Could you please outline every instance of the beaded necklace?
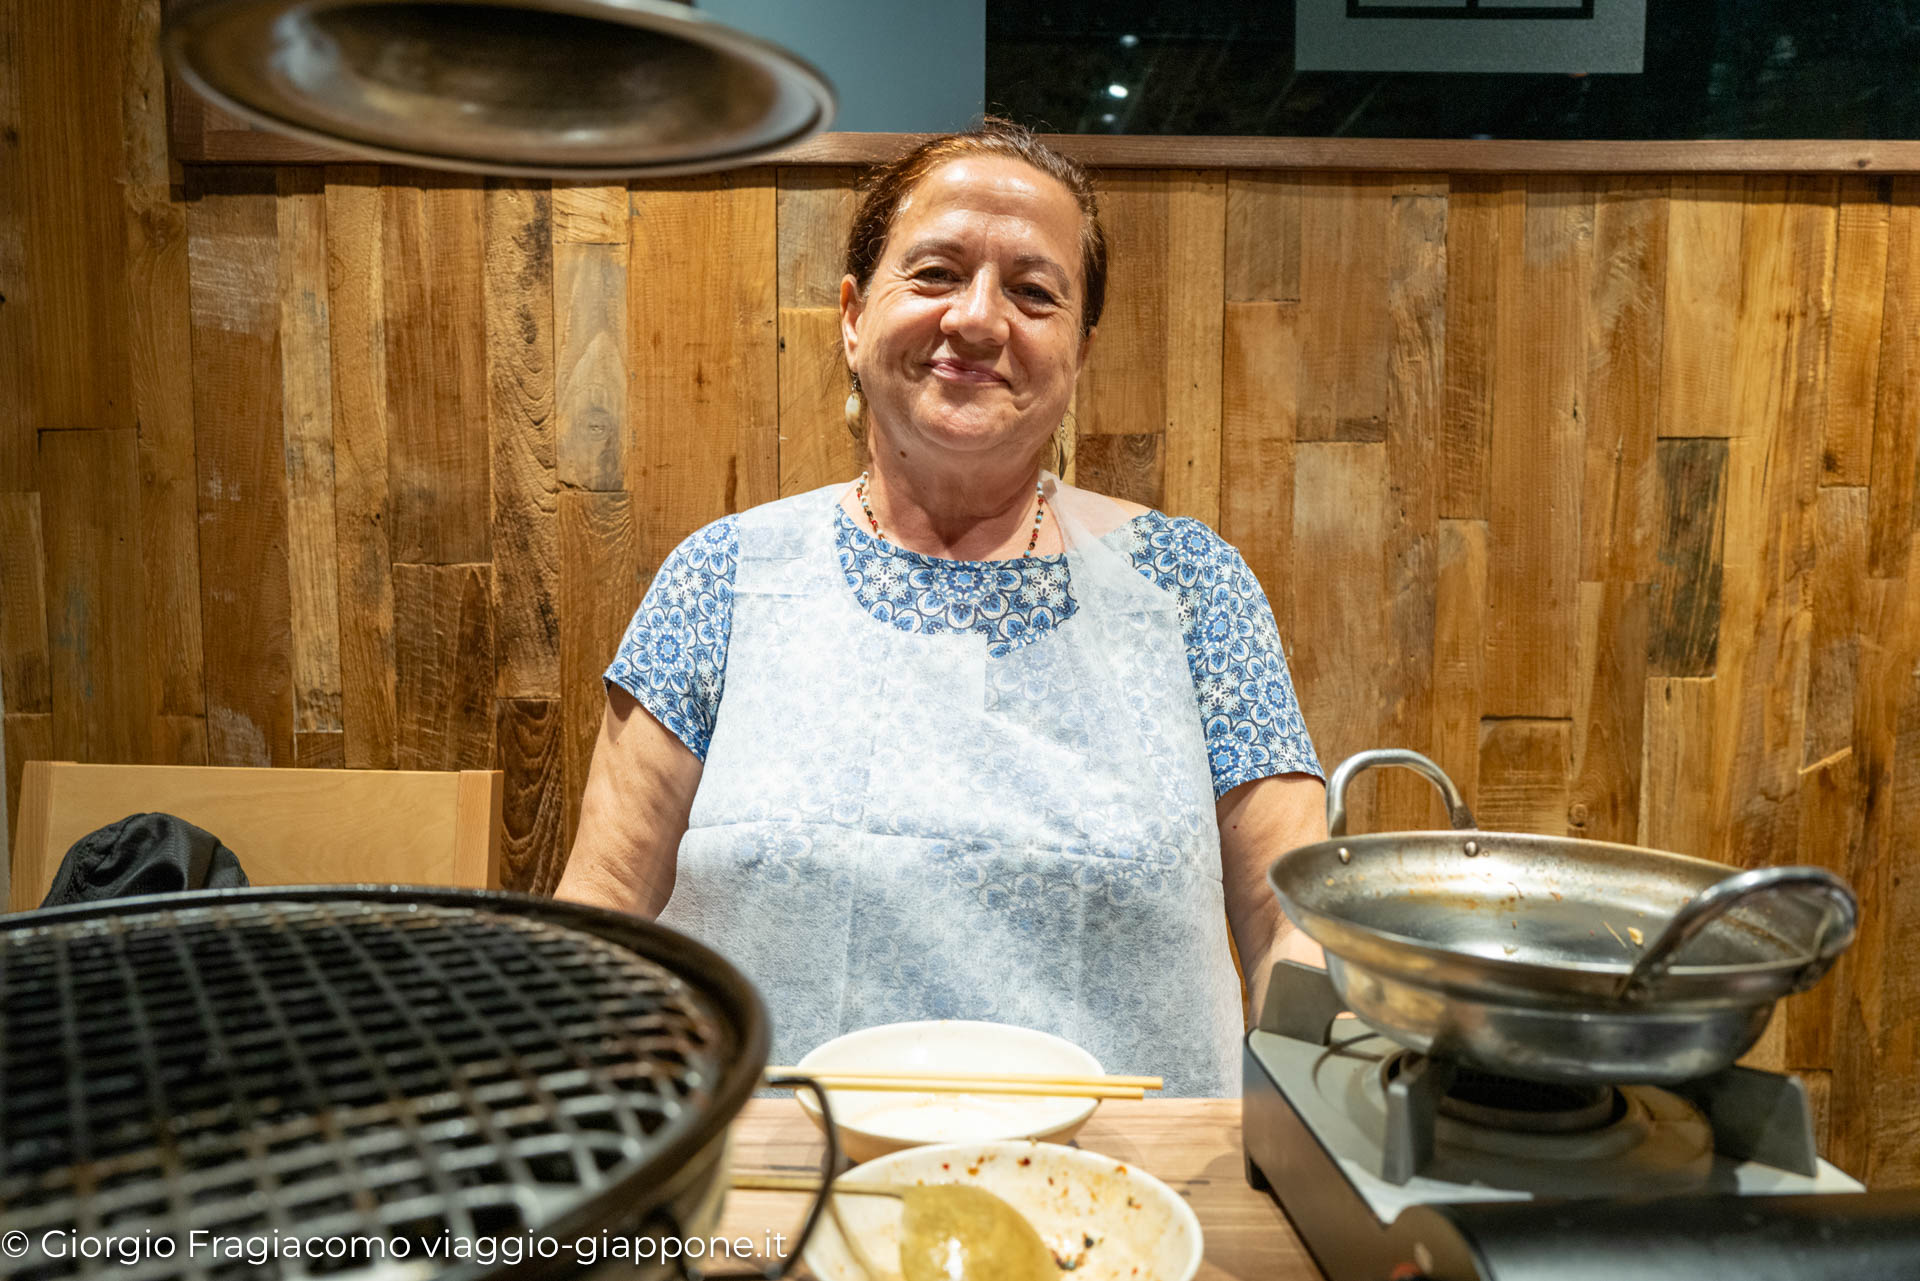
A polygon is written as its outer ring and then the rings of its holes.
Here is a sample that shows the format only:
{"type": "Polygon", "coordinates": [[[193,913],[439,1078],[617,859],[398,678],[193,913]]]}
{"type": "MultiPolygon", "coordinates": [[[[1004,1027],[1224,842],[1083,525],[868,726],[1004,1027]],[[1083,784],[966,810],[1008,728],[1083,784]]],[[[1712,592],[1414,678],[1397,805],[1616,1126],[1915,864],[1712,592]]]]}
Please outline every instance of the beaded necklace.
{"type": "MultiPolygon", "coordinates": [[[[867,493],[869,473],[863,470],[856,484],[856,498],[869,523],[874,538],[885,538],[870,505],[867,493]]],[[[1036,479],[1036,506],[1031,533],[1024,555],[1031,556],[1034,552],[1045,515],[1046,501],[1041,481],[1036,479]]]]}

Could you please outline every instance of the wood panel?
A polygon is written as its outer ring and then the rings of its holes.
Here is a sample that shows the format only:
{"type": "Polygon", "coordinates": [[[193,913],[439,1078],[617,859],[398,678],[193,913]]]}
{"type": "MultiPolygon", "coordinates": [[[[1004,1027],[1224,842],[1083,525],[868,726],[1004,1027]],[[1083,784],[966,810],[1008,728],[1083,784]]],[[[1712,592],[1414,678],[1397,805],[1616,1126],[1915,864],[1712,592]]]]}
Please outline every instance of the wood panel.
{"type": "Polygon", "coordinates": [[[1880,346],[1878,394],[1872,431],[1869,566],[1875,577],[1898,577],[1908,571],[1907,551],[1915,520],[1916,459],[1920,446],[1920,178],[1903,178],[1893,182],[1889,219],[1887,269],[1880,346]]]}
{"type": "Polygon", "coordinates": [[[1571,722],[1564,720],[1490,719],[1482,721],[1476,820],[1487,829],[1561,835],[1566,834],[1571,764],[1571,722]]]}
{"type": "Polygon", "coordinates": [[[503,698],[498,700],[495,739],[498,746],[498,766],[504,773],[501,879],[505,889],[550,895],[565,868],[566,780],[564,765],[561,703],[555,699],[503,698]]]}
{"type": "Polygon", "coordinates": [[[1889,248],[1891,186],[1887,179],[1850,177],[1841,181],[1837,226],[1828,417],[1822,459],[1822,484],[1864,486],[1869,482],[1889,248]]]}
{"type": "MultiPolygon", "coordinates": [[[[1920,654],[1920,595],[1907,580],[1871,580],[1863,584],[1859,670],[1854,709],[1853,755],[1860,788],[1861,834],[1848,875],[1867,904],[1891,902],[1894,878],[1908,879],[1895,842],[1910,818],[1899,805],[1904,732],[1912,712],[1912,672],[1920,654]]],[[[1855,970],[1848,985],[1863,1024],[1879,1034],[1884,994],[1899,968],[1884,963],[1892,958],[1888,912],[1869,910],[1863,914],[1860,940],[1842,965],[1855,970]]]]}
{"type": "Polygon", "coordinates": [[[292,765],[294,724],[288,516],[282,423],[282,367],[277,296],[279,258],[275,186],[271,172],[239,171],[210,180],[188,209],[194,356],[194,397],[199,489],[202,607],[209,761],[215,765],[292,765]]]}
{"type": "MultiPolygon", "coordinates": [[[[1428,745],[1432,740],[1437,579],[1438,438],[1444,400],[1447,188],[1444,178],[1408,176],[1394,185],[1389,214],[1388,315],[1390,325],[1386,422],[1387,524],[1385,549],[1386,645],[1377,679],[1382,707],[1381,741],[1393,745],[1428,745]]],[[[1382,828],[1419,828],[1432,823],[1437,801],[1432,787],[1410,771],[1394,770],[1380,774],[1378,821],[1382,828]]]]}
{"type": "Polygon", "coordinates": [[[337,567],[336,582],[340,597],[342,712],[346,765],[355,768],[393,768],[396,764],[392,559],[388,449],[388,342],[386,338],[385,197],[375,168],[327,169],[330,353],[333,365],[332,393],[337,567]]]}
{"type": "Polygon", "coordinates": [[[1158,509],[1170,506],[1166,499],[1162,452],[1162,437],[1156,434],[1118,435],[1105,434],[1086,437],[1080,442],[1076,457],[1076,485],[1158,509]]]}
{"type": "MultiPolygon", "coordinates": [[[[1385,624],[1385,568],[1387,461],[1385,444],[1303,441],[1296,446],[1293,543],[1296,565],[1313,565],[1312,577],[1296,586],[1294,631],[1291,641],[1292,670],[1302,710],[1311,726],[1316,748],[1329,766],[1354,752],[1380,744],[1382,709],[1373,691],[1388,639],[1385,624]]],[[[1357,780],[1348,800],[1352,831],[1374,830],[1377,774],[1357,780]]]]}
{"type": "MultiPolygon", "coordinates": [[[[1877,1013],[1879,1035],[1869,1112],[1886,1129],[1874,1136],[1866,1176],[1877,1186],[1920,1186],[1920,1118],[1911,1102],[1920,1095],[1920,979],[1898,949],[1920,929],[1920,882],[1903,863],[1883,856],[1878,887],[1885,889],[1884,934],[1879,937],[1880,996],[1877,1013]]],[[[1911,851],[1920,840],[1920,671],[1908,675],[1895,735],[1892,814],[1894,821],[1886,851],[1911,851]]],[[[1908,631],[1909,641],[1920,627],[1908,631]]]]}
{"type": "Polygon", "coordinates": [[[410,499],[396,504],[397,560],[414,560],[412,526],[418,521],[420,561],[442,565],[490,560],[490,449],[487,435],[484,321],[484,192],[478,183],[452,175],[437,175],[426,183],[425,199],[431,251],[426,261],[431,272],[434,416],[431,436],[413,431],[410,424],[390,423],[398,449],[390,453],[390,469],[398,465],[403,481],[394,494],[410,499]],[[422,497],[417,512],[411,499],[416,484],[422,497]]]}
{"type": "Polygon", "coordinates": [[[1665,320],[1670,337],[1663,347],[1660,436],[1718,436],[1732,433],[1727,410],[1733,399],[1732,368],[1735,325],[1741,299],[1742,230],[1747,207],[1745,178],[1729,176],[1675,178],[1672,182],[1668,226],[1665,320]]]}
{"type": "Polygon", "coordinates": [[[476,563],[488,559],[490,526],[483,313],[484,224],[482,190],[475,184],[416,177],[418,184],[383,186],[383,249],[389,414],[388,456],[393,559],[395,563],[476,563]]]}
{"type": "Polygon", "coordinates": [[[296,731],[294,737],[295,766],[305,769],[345,769],[345,737],[343,731],[296,731]]]}
{"type": "Polygon", "coordinates": [[[849,479],[865,468],[865,452],[846,427],[844,405],[850,388],[837,307],[783,308],[779,312],[778,369],[779,493],[787,496],[849,479]]]}
{"type": "Polygon", "coordinates": [[[556,223],[553,257],[554,341],[554,398],[556,453],[560,484],[573,488],[612,492],[623,487],[628,392],[625,362],[628,345],[627,244],[579,243],[562,240],[556,223]]]}
{"type": "Polygon", "coordinates": [[[1481,697],[1484,678],[1488,569],[1488,525],[1481,521],[1440,520],[1439,524],[1435,600],[1433,757],[1457,784],[1470,805],[1477,804],[1481,697]]]}
{"type": "Polygon", "coordinates": [[[0,616],[0,705],[7,713],[45,713],[51,710],[47,624],[48,620],[40,493],[0,493],[0,599],[6,603],[0,616]]]}
{"type": "Polygon", "coordinates": [[[1855,629],[1865,612],[1868,496],[1865,487],[1832,487],[1819,490],[1816,518],[1816,552],[1813,565],[1812,630],[1803,764],[1809,767],[1849,748],[1853,741],[1860,639],[1855,629]]]}
{"type": "Polygon", "coordinates": [[[1722,583],[1722,544],[1725,536],[1727,448],[1725,441],[1710,439],[1662,440],[1656,451],[1658,532],[1653,580],[1653,615],[1649,637],[1651,670],[1659,675],[1690,676],[1710,674],[1714,669],[1720,630],[1722,583]]]}
{"type": "Polygon", "coordinates": [[[35,296],[28,285],[29,182],[23,144],[25,109],[21,94],[24,33],[21,19],[27,0],[0,0],[0,297],[7,300],[0,308],[0,491],[26,492],[34,489],[40,391],[28,382],[38,347],[32,328],[35,296]]]}
{"type": "Polygon", "coordinates": [[[286,478],[295,734],[336,734],[342,732],[331,376],[330,328],[324,174],[318,169],[280,170],[277,202],[284,464],[286,478]]]}
{"type": "Polygon", "coordinates": [[[1832,1159],[1850,1172],[1885,1181],[1884,1167],[1893,1166],[1897,1183],[1915,1184],[1910,1157],[1900,1157],[1885,1144],[1882,1127],[1911,1124],[1911,1116],[1896,1108],[1886,1112],[1882,1083],[1892,1076],[1898,1088],[1916,1088],[1911,1019],[1903,1027],[1887,1010],[1912,1001],[1913,967],[1903,963],[1903,939],[1894,932],[1906,901],[1909,922],[1913,878],[1898,843],[1912,839],[1914,786],[1913,755],[1920,747],[1920,690],[1913,674],[1920,655],[1920,595],[1907,580],[1872,579],[1863,585],[1859,669],[1855,700],[1853,753],[1859,786],[1860,830],[1847,875],[1865,905],[1856,944],[1840,961],[1833,977],[1839,1005],[1834,1036],[1832,1159]]]}
{"type": "Polygon", "coordinates": [[[48,357],[27,363],[37,404],[33,419],[42,430],[133,428],[129,336],[126,320],[126,244],[121,187],[125,167],[120,87],[126,80],[130,45],[125,27],[129,5],[23,5],[8,24],[18,44],[9,43],[17,96],[17,178],[25,254],[22,299],[31,305],[31,350],[48,357]]]}
{"type": "MultiPolygon", "coordinates": [[[[1226,181],[1223,174],[1172,172],[1149,181],[1117,177],[1105,186],[1102,207],[1110,238],[1110,272],[1106,307],[1077,391],[1075,415],[1078,435],[1155,436],[1162,438],[1158,492],[1169,513],[1218,522],[1226,181]]],[[[1076,466],[1084,465],[1084,445],[1076,466]]]]}
{"type": "Polygon", "coordinates": [[[1537,179],[1528,183],[1523,236],[1511,237],[1513,212],[1504,209],[1495,328],[1496,349],[1489,464],[1491,477],[1488,646],[1483,709],[1487,714],[1564,719],[1572,714],[1583,448],[1587,315],[1591,284],[1594,214],[1594,193],[1567,180],[1537,179]]]}
{"type": "MultiPolygon", "coordinates": [[[[163,154],[159,173],[150,185],[128,185],[126,217],[130,375],[140,459],[141,545],[148,603],[150,691],[156,718],[175,716],[202,717],[205,709],[190,294],[187,216],[167,186],[163,154]]],[[[167,734],[156,739],[156,755],[165,762],[167,734]]]]}
{"type": "Polygon", "coordinates": [[[1716,689],[1714,678],[1653,677],[1647,682],[1638,843],[1699,857],[1709,857],[1714,845],[1712,819],[1715,784],[1713,743],[1716,689]]]}
{"type": "MultiPolygon", "coordinates": [[[[486,194],[486,355],[488,378],[488,429],[492,444],[491,476],[494,612],[498,692],[503,698],[552,697],[559,693],[558,508],[559,479],[556,442],[552,198],[543,184],[491,183],[486,194]]],[[[509,814],[517,817],[519,797],[511,774],[508,780],[509,814]]],[[[619,188],[622,235],[625,227],[626,192],[619,188]]]]}
{"type": "Polygon", "coordinates": [[[629,198],[626,184],[584,185],[557,182],[551,189],[551,224],[554,243],[624,245],[628,237],[629,198]]]}
{"type": "Polygon", "coordinates": [[[1166,391],[1166,416],[1157,429],[1164,439],[1162,505],[1170,515],[1199,519],[1213,526],[1219,523],[1221,383],[1226,182],[1220,172],[1175,172],[1165,177],[1168,194],[1167,250],[1168,278],[1167,363],[1161,375],[1166,391]]]}
{"type": "Polygon", "coordinates": [[[633,328],[630,419],[636,436],[627,454],[627,491],[646,496],[635,512],[638,555],[650,573],[680,540],[707,521],[778,496],[778,381],[775,194],[771,171],[750,169],[675,184],[638,184],[633,190],[629,271],[629,314],[633,328]]]}
{"type": "Polygon", "coordinates": [[[1163,379],[1168,360],[1168,190],[1148,176],[1124,175],[1103,183],[1102,210],[1109,241],[1109,276],[1103,316],[1075,395],[1078,434],[1144,435],[1159,432],[1166,419],[1168,390],[1163,379]]]}
{"type": "MultiPolygon", "coordinates": [[[[1801,796],[1798,863],[1825,867],[1844,876],[1851,867],[1862,827],[1862,817],[1854,800],[1858,791],[1855,763],[1850,745],[1799,772],[1801,796]]],[[[1784,1024],[1784,1066],[1790,1068],[1826,1069],[1834,1059],[1833,1039],[1837,1005],[1836,986],[1825,983],[1786,1002],[1778,1017],[1784,1024]]]]}
{"type": "Polygon", "coordinates": [[[1389,226],[1394,186],[1387,180],[1362,174],[1303,177],[1300,184],[1301,300],[1303,311],[1297,433],[1301,440],[1383,441],[1386,437],[1388,367],[1393,330],[1388,310],[1389,226]]]}
{"type": "Polygon", "coordinates": [[[1592,287],[1588,317],[1584,447],[1571,788],[1567,822],[1573,835],[1632,842],[1638,833],[1650,618],[1648,583],[1655,557],[1655,457],[1659,402],[1668,206],[1665,185],[1632,178],[1598,183],[1595,206],[1592,287]]]}
{"type": "Polygon", "coordinates": [[[856,170],[808,166],[779,170],[776,175],[778,346],[778,482],[781,495],[802,492],[849,478],[865,466],[864,450],[847,429],[843,408],[849,389],[838,309],[846,246],[856,206],[856,170]]]}
{"type": "Polygon", "coordinates": [[[1837,192],[1826,180],[1756,181],[1750,184],[1740,316],[1735,346],[1738,432],[1729,443],[1724,595],[1716,669],[1721,692],[1716,740],[1716,858],[1750,865],[1768,861],[1770,851],[1789,849],[1798,835],[1798,776],[1803,763],[1811,632],[1809,575],[1815,552],[1815,520],[1824,419],[1837,192]]]}
{"type": "Polygon", "coordinates": [[[156,718],[154,729],[155,763],[178,765],[208,765],[206,722],[205,716],[171,715],[156,718]]]}
{"type": "Polygon", "coordinates": [[[1290,173],[1254,172],[1227,175],[1227,247],[1224,295],[1227,302],[1298,301],[1300,294],[1301,252],[1301,196],[1299,176],[1290,173]]]}
{"type": "Polygon", "coordinates": [[[1632,843],[1639,829],[1649,615],[1647,594],[1642,583],[1611,578],[1579,585],[1571,787],[1567,823],[1571,835],[1632,843]]]}
{"type": "Polygon", "coordinates": [[[1643,180],[1621,179],[1602,182],[1596,190],[1591,301],[1588,310],[1586,395],[1582,412],[1585,454],[1580,517],[1580,577],[1583,582],[1606,580],[1645,581],[1650,571],[1656,527],[1652,462],[1659,416],[1665,319],[1662,304],[1666,267],[1668,201],[1663,187],[1643,180]]]}
{"type": "Polygon", "coordinates": [[[490,565],[395,565],[394,572],[397,767],[403,770],[450,770],[486,768],[493,759],[494,708],[490,565]]]}
{"type": "Polygon", "coordinates": [[[54,749],[64,758],[133,762],[146,760],[149,746],[145,723],[148,701],[144,635],[145,597],[139,542],[137,441],[132,429],[42,432],[38,468],[45,563],[46,635],[54,749]]]}
{"type": "Polygon", "coordinates": [[[565,727],[561,746],[566,814],[564,840],[570,849],[594,746],[606,703],[602,677],[656,567],[640,559],[640,526],[629,495],[569,491],[562,494],[560,516],[562,629],[561,636],[562,713],[565,727]]]}
{"type": "MultiPolygon", "coordinates": [[[[1275,302],[1227,302],[1223,324],[1223,341],[1220,533],[1239,550],[1263,586],[1284,638],[1294,636],[1293,524],[1296,379],[1298,371],[1299,307],[1275,302]]],[[[1230,228],[1229,261],[1234,257],[1230,228]]]]}
{"type": "Polygon", "coordinates": [[[54,759],[52,714],[48,713],[21,713],[7,712],[0,730],[4,735],[4,750],[6,765],[5,791],[10,828],[10,840],[17,839],[20,790],[23,766],[29,761],[54,759]]]}
{"type": "MultiPolygon", "coordinates": [[[[1439,451],[1444,461],[1440,475],[1439,513],[1447,518],[1486,519],[1489,509],[1489,465],[1497,349],[1497,321],[1503,296],[1501,263],[1524,236],[1526,188],[1523,179],[1455,178],[1451,185],[1448,218],[1448,337],[1445,395],[1439,451]]],[[[1507,296],[1517,303],[1523,301],[1510,290],[1507,296]]]]}
{"type": "Polygon", "coordinates": [[[781,308],[838,308],[848,238],[857,202],[855,189],[856,169],[811,166],[779,169],[776,174],[778,303],[781,308]]]}

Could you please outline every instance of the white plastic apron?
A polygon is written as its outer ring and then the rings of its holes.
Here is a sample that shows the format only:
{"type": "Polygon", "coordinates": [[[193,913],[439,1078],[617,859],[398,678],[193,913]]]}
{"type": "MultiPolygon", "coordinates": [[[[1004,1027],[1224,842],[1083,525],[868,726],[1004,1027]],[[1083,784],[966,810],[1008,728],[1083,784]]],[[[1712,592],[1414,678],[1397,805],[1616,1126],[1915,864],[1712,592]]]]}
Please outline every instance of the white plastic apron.
{"type": "Polygon", "coordinates": [[[1125,520],[1115,504],[1047,478],[1051,510],[1069,547],[1063,569],[1077,612],[1037,640],[993,659],[980,633],[913,634],[868,614],[847,582],[835,550],[834,512],[845,485],[796,496],[744,513],[723,696],[662,923],[707,942],[736,964],[763,994],[773,1018],[775,1062],[793,1062],[819,1043],[864,1026],[927,1018],[988,1019],[1052,1032],[1088,1048],[1109,1072],[1160,1072],[1171,1095],[1238,1094],[1241,1000],[1227,945],[1213,786],[1175,599],[1141,578],[1124,553],[1097,538],[1125,520]]]}

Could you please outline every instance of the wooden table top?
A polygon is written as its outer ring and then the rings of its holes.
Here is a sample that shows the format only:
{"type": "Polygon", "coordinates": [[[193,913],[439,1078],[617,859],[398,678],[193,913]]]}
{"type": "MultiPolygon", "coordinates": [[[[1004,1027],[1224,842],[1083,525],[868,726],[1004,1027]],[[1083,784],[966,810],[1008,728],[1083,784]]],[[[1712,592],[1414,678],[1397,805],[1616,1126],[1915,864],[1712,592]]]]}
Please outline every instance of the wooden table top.
{"type": "MultiPolygon", "coordinates": [[[[1198,1276],[1205,1281],[1320,1281],[1321,1275],[1269,1194],[1253,1190],[1245,1181],[1240,1131],[1241,1104],[1239,1099],[1151,1099],[1104,1102],[1075,1139],[1077,1145],[1152,1173],[1190,1202],[1204,1234],[1204,1261],[1198,1276]]],[[[817,1175],[823,1152],[820,1134],[791,1098],[751,1099],[731,1129],[733,1170],[817,1175]]],[[[761,1239],[767,1231],[792,1233],[805,1211],[805,1202],[795,1194],[731,1191],[717,1234],[761,1239]]]]}

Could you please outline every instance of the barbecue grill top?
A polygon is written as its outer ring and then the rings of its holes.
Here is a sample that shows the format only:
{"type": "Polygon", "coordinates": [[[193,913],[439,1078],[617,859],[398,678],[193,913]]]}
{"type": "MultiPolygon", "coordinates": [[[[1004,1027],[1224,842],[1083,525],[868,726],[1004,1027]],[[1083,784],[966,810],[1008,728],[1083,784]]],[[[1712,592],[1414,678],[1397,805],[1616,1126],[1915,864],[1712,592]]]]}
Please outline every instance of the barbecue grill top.
{"type": "MultiPolygon", "coordinates": [[[[766,1053],[765,1018],[751,989],[712,953],[644,921],[516,895],[331,888],[167,896],[24,915],[0,926],[0,1224],[28,1233],[29,1255],[0,1261],[0,1275],[27,1277],[199,1278],[274,1275],[255,1262],[186,1249],[191,1228],[240,1239],[301,1235],[405,1242],[416,1266],[426,1246],[462,1238],[595,1232],[642,1194],[668,1192],[677,1172],[714,1140],[753,1088],[766,1053]],[[48,1259],[39,1247],[48,1231],[90,1237],[154,1234],[178,1241],[170,1259],[48,1259]]],[[[359,1259],[275,1259],[282,1277],[350,1274],[389,1262],[366,1251],[359,1259]]]]}

